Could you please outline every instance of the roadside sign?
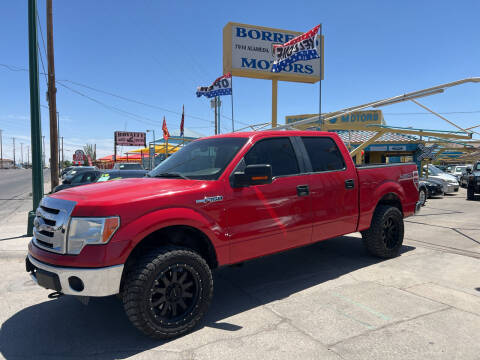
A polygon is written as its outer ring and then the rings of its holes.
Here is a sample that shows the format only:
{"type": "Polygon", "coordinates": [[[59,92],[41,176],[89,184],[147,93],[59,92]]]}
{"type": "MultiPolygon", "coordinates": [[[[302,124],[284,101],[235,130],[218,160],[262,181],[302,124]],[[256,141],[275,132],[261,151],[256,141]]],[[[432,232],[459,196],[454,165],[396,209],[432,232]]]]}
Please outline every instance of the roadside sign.
{"type": "Polygon", "coordinates": [[[319,81],[320,71],[320,60],[322,61],[322,80],[324,75],[323,66],[323,35],[322,38],[321,59],[301,61],[288,65],[286,69],[279,73],[272,73],[271,68],[274,60],[273,51],[273,45],[282,44],[304,33],[294,31],[270,28],[266,27],[229,22],[223,29],[223,74],[230,73],[235,76],[266,79],[276,79],[284,81],[288,81],[310,83],[315,83],[319,81]]]}
{"type": "Polygon", "coordinates": [[[115,142],[115,146],[119,145],[120,146],[146,146],[146,133],[144,132],[127,132],[115,131],[115,137],[114,135],[115,142]]]}
{"type": "Polygon", "coordinates": [[[82,150],[76,150],[74,154],[73,155],[73,164],[76,165],[83,165],[85,157],[84,151],[82,150]]]}

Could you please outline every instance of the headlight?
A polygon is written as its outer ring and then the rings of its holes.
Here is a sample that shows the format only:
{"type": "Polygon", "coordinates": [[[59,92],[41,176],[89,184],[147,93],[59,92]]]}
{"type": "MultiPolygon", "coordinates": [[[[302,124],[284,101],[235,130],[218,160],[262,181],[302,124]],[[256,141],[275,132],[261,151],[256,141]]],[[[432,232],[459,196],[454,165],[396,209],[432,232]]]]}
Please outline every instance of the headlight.
{"type": "Polygon", "coordinates": [[[120,223],[120,217],[90,218],[73,217],[70,222],[68,230],[67,241],[67,254],[79,254],[85,245],[107,244],[110,239],[119,227],[120,223]]]}

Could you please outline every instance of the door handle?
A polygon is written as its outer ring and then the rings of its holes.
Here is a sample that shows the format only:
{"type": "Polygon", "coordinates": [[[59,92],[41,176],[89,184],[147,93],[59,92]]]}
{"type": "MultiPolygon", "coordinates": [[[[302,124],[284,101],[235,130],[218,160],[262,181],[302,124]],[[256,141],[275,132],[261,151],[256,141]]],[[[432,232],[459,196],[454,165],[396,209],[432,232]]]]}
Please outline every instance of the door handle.
{"type": "Polygon", "coordinates": [[[309,189],[308,185],[298,185],[297,188],[297,194],[299,197],[304,196],[308,196],[309,194],[309,189]]]}
{"type": "Polygon", "coordinates": [[[355,183],[353,179],[349,179],[345,181],[345,188],[348,189],[353,189],[355,187],[355,183]]]}

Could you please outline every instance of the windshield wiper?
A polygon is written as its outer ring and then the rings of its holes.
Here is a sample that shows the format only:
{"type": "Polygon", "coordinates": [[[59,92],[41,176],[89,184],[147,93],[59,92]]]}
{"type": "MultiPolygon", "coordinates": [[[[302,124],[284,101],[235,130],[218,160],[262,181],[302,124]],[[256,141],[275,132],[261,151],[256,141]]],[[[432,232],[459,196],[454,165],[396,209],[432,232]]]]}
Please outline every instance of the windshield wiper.
{"type": "Polygon", "coordinates": [[[167,178],[170,177],[174,177],[181,178],[186,180],[190,180],[189,178],[179,173],[169,172],[166,172],[155,175],[154,177],[163,177],[167,178]]]}

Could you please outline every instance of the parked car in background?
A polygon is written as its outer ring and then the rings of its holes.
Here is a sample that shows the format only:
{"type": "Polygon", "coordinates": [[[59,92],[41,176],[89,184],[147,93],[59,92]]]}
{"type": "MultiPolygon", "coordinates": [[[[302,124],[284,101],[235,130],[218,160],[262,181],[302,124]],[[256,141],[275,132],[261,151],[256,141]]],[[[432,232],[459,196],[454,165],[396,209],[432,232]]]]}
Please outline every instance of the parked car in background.
{"type": "Polygon", "coordinates": [[[454,166],[452,173],[457,179],[459,182],[461,174],[466,170],[467,166],[468,165],[456,165],[458,166],[454,166]]]}
{"type": "Polygon", "coordinates": [[[467,172],[468,176],[467,187],[467,199],[470,200],[474,200],[474,197],[475,193],[480,193],[480,161],[473,166],[472,170],[468,171],[467,172]]]}
{"type": "Polygon", "coordinates": [[[441,180],[434,179],[430,178],[429,179],[423,178],[419,180],[421,184],[422,182],[427,191],[427,198],[430,198],[439,196],[443,196],[444,194],[445,189],[449,189],[447,183],[441,180]]]}
{"type": "Polygon", "coordinates": [[[63,175],[63,179],[65,179],[72,176],[77,174],[77,173],[85,171],[92,171],[94,170],[99,171],[99,169],[95,166],[73,166],[72,169],[63,175]]]}
{"type": "Polygon", "coordinates": [[[439,169],[445,172],[447,171],[448,166],[446,165],[436,165],[439,169]]]}
{"type": "Polygon", "coordinates": [[[465,170],[462,173],[459,179],[459,183],[462,188],[467,188],[468,180],[468,176],[469,174],[472,170],[472,166],[467,166],[465,170]]]}
{"type": "Polygon", "coordinates": [[[105,171],[97,178],[95,182],[103,182],[112,180],[116,180],[128,178],[140,178],[144,177],[147,173],[147,171],[145,170],[108,170],[110,171],[105,171]]]}
{"type": "Polygon", "coordinates": [[[115,163],[115,164],[113,168],[115,170],[144,170],[143,166],[139,163],[115,163]]]}
{"type": "MultiPolygon", "coordinates": [[[[65,189],[88,184],[95,182],[102,173],[97,169],[92,170],[87,170],[76,172],[75,174],[66,176],[61,184],[54,188],[53,192],[57,192],[65,189]]],[[[72,171],[66,174],[70,174],[73,170],[72,171]]]]}
{"type": "MultiPolygon", "coordinates": [[[[459,188],[459,184],[457,178],[454,176],[450,174],[445,173],[435,166],[429,163],[428,168],[428,175],[427,180],[433,179],[440,180],[444,181],[447,185],[447,187],[444,186],[444,192],[447,193],[457,192],[459,188]]],[[[425,164],[424,168],[424,172],[427,168],[425,164]]]]}
{"type": "Polygon", "coordinates": [[[75,167],[73,166],[69,166],[65,168],[61,171],[60,177],[61,175],[62,179],[65,175],[67,173],[75,167]]]}

